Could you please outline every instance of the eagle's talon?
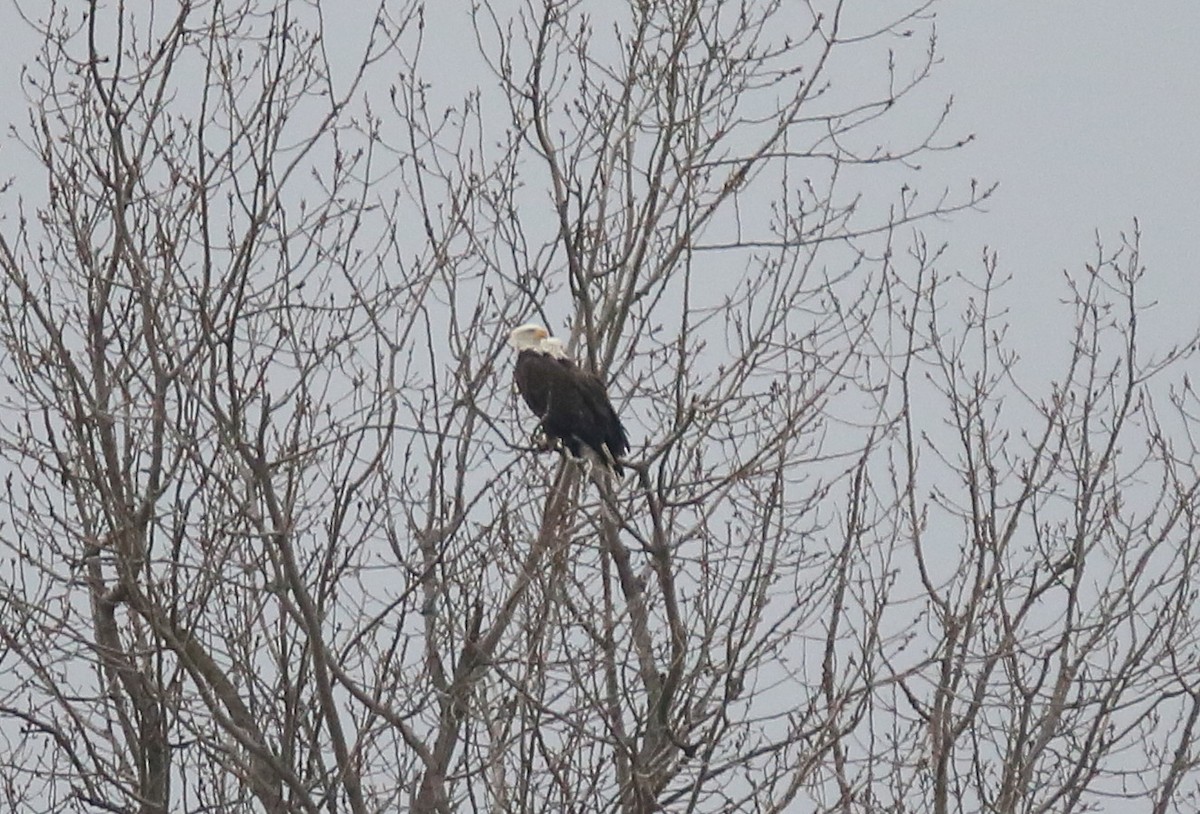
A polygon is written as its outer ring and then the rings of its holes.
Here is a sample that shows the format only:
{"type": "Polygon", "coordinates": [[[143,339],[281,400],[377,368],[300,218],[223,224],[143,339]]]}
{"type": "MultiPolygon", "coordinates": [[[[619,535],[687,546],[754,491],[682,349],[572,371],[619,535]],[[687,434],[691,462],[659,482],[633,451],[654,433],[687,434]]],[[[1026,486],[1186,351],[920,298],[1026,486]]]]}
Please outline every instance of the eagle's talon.
{"type": "Polygon", "coordinates": [[[557,448],[558,444],[557,440],[551,437],[540,428],[530,434],[529,439],[531,445],[536,449],[540,451],[552,451],[557,448]]]}

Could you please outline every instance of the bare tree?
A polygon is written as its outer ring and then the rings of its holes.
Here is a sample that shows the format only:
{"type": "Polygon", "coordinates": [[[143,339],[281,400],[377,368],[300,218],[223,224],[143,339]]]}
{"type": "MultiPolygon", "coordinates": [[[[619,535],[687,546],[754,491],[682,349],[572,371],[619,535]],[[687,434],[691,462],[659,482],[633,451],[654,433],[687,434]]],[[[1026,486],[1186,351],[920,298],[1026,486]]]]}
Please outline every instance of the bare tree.
{"type": "Polygon", "coordinates": [[[351,12],[313,3],[244,1],[161,8],[54,7],[29,19],[43,47],[23,78],[31,113],[20,134],[38,190],[14,184],[0,246],[7,516],[0,634],[10,670],[0,685],[2,791],[12,810],[203,811],[705,810],[1083,810],[1116,793],[1170,810],[1195,789],[1196,653],[1194,634],[1195,393],[1166,386],[1195,345],[1147,359],[1138,348],[1137,239],[1068,280],[1076,322],[1063,377],[1046,392],[1023,377],[1005,339],[995,258],[964,298],[917,230],[924,219],[975,207],[991,189],[916,193],[917,162],[966,140],[945,136],[947,105],[906,142],[891,134],[937,64],[931,3],[880,18],[853,3],[483,3],[434,13],[415,3],[351,12]],[[576,359],[604,377],[637,442],[623,484],[529,446],[531,422],[513,397],[504,335],[531,314],[569,335],[576,359]]]}
{"type": "Polygon", "coordinates": [[[1196,336],[1152,356],[1141,347],[1139,322],[1148,307],[1138,298],[1140,236],[1135,230],[1114,254],[1103,251],[1079,274],[1067,275],[1065,309],[1074,315],[1060,378],[1032,387],[1008,347],[1006,320],[997,304],[1003,290],[994,255],[984,256],[984,274],[958,326],[945,325],[936,276],[927,277],[908,311],[909,342],[904,371],[904,437],[898,470],[906,503],[903,510],[919,576],[931,673],[899,683],[886,707],[899,751],[915,761],[932,810],[1089,811],[1111,799],[1137,799],[1157,811],[1178,810],[1184,783],[1193,793],[1197,621],[1195,510],[1198,485],[1191,385],[1177,374],[1196,351],[1196,336]],[[928,416],[945,423],[956,442],[936,445],[928,416]]]}

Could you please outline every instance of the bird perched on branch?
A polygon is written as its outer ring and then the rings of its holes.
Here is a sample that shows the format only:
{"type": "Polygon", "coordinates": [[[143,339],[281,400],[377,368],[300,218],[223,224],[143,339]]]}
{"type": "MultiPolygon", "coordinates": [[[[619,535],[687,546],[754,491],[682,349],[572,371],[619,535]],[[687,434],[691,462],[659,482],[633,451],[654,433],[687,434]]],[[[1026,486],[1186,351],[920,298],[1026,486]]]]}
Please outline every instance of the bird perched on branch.
{"type": "Polygon", "coordinates": [[[620,459],[630,450],[628,437],[608,397],[605,386],[599,377],[578,367],[569,357],[560,341],[550,336],[546,328],[536,324],[524,324],[511,331],[508,343],[519,352],[514,373],[516,386],[529,408],[539,417],[541,428],[547,437],[560,441],[574,458],[584,458],[584,449],[590,450],[602,466],[608,466],[619,479],[624,474],[620,459]]]}

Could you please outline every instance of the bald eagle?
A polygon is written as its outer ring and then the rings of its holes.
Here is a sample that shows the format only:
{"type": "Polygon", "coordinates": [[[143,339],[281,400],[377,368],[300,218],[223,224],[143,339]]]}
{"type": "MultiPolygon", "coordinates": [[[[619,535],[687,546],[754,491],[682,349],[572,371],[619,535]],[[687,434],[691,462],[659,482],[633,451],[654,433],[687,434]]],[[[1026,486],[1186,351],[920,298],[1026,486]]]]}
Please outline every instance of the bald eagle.
{"type": "Polygon", "coordinates": [[[575,458],[582,458],[583,446],[591,449],[602,464],[609,466],[619,479],[624,474],[620,460],[629,450],[628,436],[609,400],[604,384],[597,376],[578,367],[568,356],[560,341],[552,337],[543,326],[527,323],[515,329],[509,334],[509,344],[519,352],[514,373],[517,388],[527,405],[540,418],[540,426],[549,438],[560,440],[575,458]]]}

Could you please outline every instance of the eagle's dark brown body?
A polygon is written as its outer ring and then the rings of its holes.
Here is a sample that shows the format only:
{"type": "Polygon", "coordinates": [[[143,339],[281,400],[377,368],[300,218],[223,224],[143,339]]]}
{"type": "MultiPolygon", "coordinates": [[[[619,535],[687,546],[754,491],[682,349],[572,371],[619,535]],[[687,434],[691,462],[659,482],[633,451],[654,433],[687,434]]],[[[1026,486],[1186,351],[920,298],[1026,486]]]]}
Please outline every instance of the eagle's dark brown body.
{"type": "Polygon", "coordinates": [[[541,419],[541,425],[547,436],[561,440],[574,457],[581,457],[583,446],[590,447],[620,478],[624,472],[618,460],[629,451],[628,437],[608,398],[605,387],[598,377],[577,367],[573,362],[533,350],[521,350],[515,368],[516,385],[530,409],[541,419]]]}

